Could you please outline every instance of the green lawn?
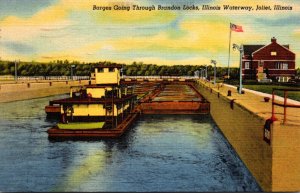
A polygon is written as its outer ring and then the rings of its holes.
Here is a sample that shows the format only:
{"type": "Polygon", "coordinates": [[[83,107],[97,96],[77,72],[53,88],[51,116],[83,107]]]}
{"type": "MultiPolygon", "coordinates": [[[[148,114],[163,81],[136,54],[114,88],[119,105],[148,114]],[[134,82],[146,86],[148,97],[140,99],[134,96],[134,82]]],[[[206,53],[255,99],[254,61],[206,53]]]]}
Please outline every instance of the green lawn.
{"type": "MultiPolygon", "coordinates": [[[[294,89],[296,88],[300,88],[300,87],[283,86],[275,85],[243,85],[243,87],[249,89],[266,93],[272,94],[272,90],[273,88],[286,89],[290,88],[294,89]]],[[[291,91],[289,92],[288,93],[288,98],[293,99],[299,101],[300,101],[300,91],[291,91]]],[[[283,97],[283,91],[275,91],[275,94],[283,97]]]]}

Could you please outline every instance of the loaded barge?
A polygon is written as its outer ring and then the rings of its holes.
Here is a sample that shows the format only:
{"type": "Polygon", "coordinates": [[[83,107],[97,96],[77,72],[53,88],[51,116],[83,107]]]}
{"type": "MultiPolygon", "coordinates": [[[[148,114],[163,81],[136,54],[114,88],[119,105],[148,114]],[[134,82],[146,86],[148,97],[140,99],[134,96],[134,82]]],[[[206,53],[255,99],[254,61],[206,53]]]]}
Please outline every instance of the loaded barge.
{"type": "Polygon", "coordinates": [[[81,137],[120,137],[141,114],[208,114],[210,109],[210,105],[197,90],[194,86],[194,81],[189,80],[185,81],[171,81],[161,80],[149,82],[148,80],[142,81],[130,80],[125,81],[121,79],[120,73],[122,66],[115,64],[107,65],[99,64],[94,68],[95,78],[95,84],[91,84],[79,87],[71,87],[70,97],[68,98],[50,101],[48,106],[44,107],[48,116],[58,116],[60,120],[58,124],[51,128],[47,131],[49,138],[81,137]]]}

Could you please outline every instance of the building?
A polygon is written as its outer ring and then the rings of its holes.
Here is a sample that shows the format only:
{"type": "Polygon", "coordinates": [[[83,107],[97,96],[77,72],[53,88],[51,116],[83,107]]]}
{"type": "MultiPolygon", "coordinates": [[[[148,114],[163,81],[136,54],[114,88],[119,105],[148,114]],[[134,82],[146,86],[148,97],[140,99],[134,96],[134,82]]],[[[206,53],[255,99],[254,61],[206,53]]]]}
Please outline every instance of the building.
{"type": "Polygon", "coordinates": [[[242,60],[242,67],[243,79],[251,79],[260,81],[265,80],[270,80],[277,82],[286,82],[290,79],[295,77],[296,72],[295,67],[295,58],[296,58],[295,54],[289,49],[289,45],[282,45],[278,44],[276,38],[273,37],[270,44],[266,45],[244,45],[244,54],[242,60]]]}

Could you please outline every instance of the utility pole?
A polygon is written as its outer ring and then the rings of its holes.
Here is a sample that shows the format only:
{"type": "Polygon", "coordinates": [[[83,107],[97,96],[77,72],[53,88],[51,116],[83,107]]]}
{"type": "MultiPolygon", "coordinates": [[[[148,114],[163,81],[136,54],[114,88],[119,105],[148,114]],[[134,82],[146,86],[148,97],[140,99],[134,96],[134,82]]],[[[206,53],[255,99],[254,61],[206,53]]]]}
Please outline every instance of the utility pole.
{"type": "Polygon", "coordinates": [[[240,80],[239,85],[239,94],[242,94],[242,57],[244,52],[242,43],[239,47],[237,44],[233,44],[233,50],[237,50],[240,51],[240,62],[239,66],[240,70],[240,73],[239,80],[240,78],[239,82],[240,80]]]}
{"type": "Polygon", "coordinates": [[[216,64],[217,64],[216,60],[211,60],[211,63],[214,64],[214,86],[216,83],[216,64]]]}

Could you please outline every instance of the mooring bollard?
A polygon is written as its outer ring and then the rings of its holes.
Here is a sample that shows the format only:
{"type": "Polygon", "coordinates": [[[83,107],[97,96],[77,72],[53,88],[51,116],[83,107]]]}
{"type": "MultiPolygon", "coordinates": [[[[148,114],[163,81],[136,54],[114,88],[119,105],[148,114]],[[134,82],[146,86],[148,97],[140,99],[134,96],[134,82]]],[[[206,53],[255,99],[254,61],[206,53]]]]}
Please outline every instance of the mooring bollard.
{"type": "Polygon", "coordinates": [[[270,98],[268,97],[264,97],[264,102],[269,102],[270,98]]]}
{"type": "Polygon", "coordinates": [[[231,96],[231,90],[228,90],[227,96],[231,96]]]}
{"type": "Polygon", "coordinates": [[[232,99],[230,102],[230,106],[232,110],[234,107],[234,100],[236,99],[232,99]]]}

